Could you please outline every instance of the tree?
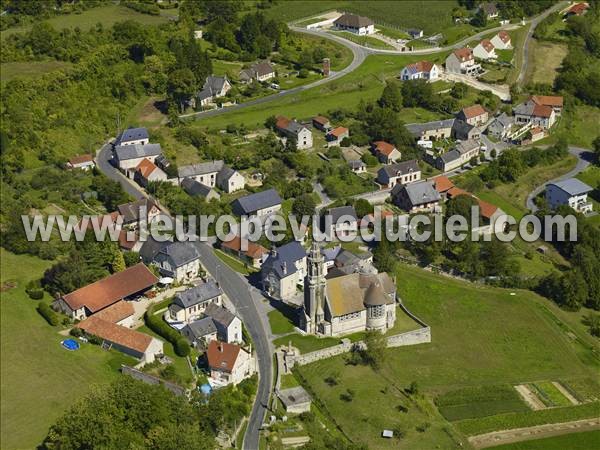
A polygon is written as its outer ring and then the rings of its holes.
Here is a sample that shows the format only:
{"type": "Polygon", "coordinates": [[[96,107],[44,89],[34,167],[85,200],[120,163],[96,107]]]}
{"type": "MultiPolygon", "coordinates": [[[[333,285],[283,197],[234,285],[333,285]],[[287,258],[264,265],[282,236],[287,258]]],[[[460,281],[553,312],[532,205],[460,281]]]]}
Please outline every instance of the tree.
{"type": "Polygon", "coordinates": [[[393,81],[389,81],[386,85],[380,98],[378,102],[379,105],[384,108],[390,108],[394,111],[399,112],[402,107],[402,96],[400,88],[397,83],[393,81]]]}
{"type": "Polygon", "coordinates": [[[477,11],[472,20],[471,19],[471,24],[476,27],[482,28],[486,26],[487,24],[487,16],[485,12],[481,6],[477,11]]]}
{"type": "Polygon", "coordinates": [[[584,317],[582,321],[588,327],[591,334],[596,337],[600,337],[600,315],[598,314],[590,313],[584,317]]]}
{"type": "Polygon", "coordinates": [[[490,151],[490,155],[492,159],[496,159],[497,155],[497,152],[495,148],[490,151]]]}
{"type": "Polygon", "coordinates": [[[455,83],[450,92],[450,94],[453,98],[458,99],[463,99],[468,93],[468,86],[461,82],[457,82],[459,83],[455,83]]]}
{"type": "Polygon", "coordinates": [[[180,112],[184,111],[186,101],[188,101],[194,94],[197,88],[197,83],[193,73],[190,69],[180,69],[173,72],[169,75],[167,86],[167,94],[172,102],[179,106],[180,112]]]}
{"type": "Polygon", "coordinates": [[[270,115],[265,121],[265,127],[271,130],[275,131],[276,127],[277,119],[275,115],[270,115]]]}
{"type": "Polygon", "coordinates": [[[355,209],[357,215],[359,219],[364,217],[374,212],[374,207],[365,199],[356,199],[353,205],[355,209]]]}
{"type": "Polygon", "coordinates": [[[138,252],[133,251],[129,251],[124,253],[124,255],[123,255],[126,267],[130,267],[140,262],[140,256],[138,252]]]}
{"type": "Polygon", "coordinates": [[[596,156],[596,160],[595,161],[596,165],[600,165],[600,135],[596,137],[592,144],[596,156]]]}
{"type": "Polygon", "coordinates": [[[306,193],[296,197],[292,205],[292,211],[295,216],[300,217],[304,215],[314,215],[316,207],[316,202],[311,194],[306,193]]]}
{"type": "Polygon", "coordinates": [[[387,339],[383,333],[376,331],[367,331],[365,338],[366,349],[364,353],[365,361],[375,370],[379,370],[381,367],[385,359],[385,350],[387,346],[387,339]]]}

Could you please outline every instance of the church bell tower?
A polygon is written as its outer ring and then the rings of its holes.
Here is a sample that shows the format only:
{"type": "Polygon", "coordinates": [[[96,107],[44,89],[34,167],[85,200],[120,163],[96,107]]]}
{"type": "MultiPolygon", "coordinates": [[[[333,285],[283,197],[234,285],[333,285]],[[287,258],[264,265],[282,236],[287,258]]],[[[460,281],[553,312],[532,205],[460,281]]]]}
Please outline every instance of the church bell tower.
{"type": "Polygon", "coordinates": [[[324,306],[326,282],[324,268],[324,258],[317,243],[313,242],[307,261],[307,275],[305,279],[304,290],[304,296],[305,332],[312,334],[316,334],[320,331],[319,326],[324,320],[324,306]]]}

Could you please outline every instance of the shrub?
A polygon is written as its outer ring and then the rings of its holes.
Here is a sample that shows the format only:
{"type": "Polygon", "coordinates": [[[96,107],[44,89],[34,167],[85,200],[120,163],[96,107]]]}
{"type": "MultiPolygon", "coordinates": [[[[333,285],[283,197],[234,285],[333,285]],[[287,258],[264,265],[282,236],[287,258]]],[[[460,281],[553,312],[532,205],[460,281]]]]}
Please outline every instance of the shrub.
{"type": "Polygon", "coordinates": [[[43,289],[39,288],[35,288],[35,289],[28,290],[27,293],[31,299],[36,300],[40,300],[43,298],[44,294],[44,293],[43,289]]]}
{"type": "Polygon", "coordinates": [[[307,78],[309,74],[308,70],[304,68],[302,70],[301,68],[298,74],[298,78],[307,78]]]}
{"type": "Polygon", "coordinates": [[[188,342],[185,338],[181,337],[174,343],[174,347],[175,353],[179,356],[183,356],[181,357],[189,356],[191,350],[188,342]]]}
{"type": "Polygon", "coordinates": [[[155,308],[150,308],[144,315],[145,324],[153,331],[171,343],[174,347],[175,353],[179,356],[184,357],[190,355],[190,347],[187,341],[176,331],[163,321],[161,317],[153,314],[155,308]]]}
{"type": "Polygon", "coordinates": [[[48,304],[44,302],[39,302],[41,303],[37,306],[37,310],[48,323],[53,326],[57,326],[60,322],[58,315],[51,308],[48,304]]]}
{"type": "Polygon", "coordinates": [[[84,334],[83,333],[81,329],[77,327],[73,327],[70,331],[70,335],[76,337],[80,337],[84,334]]]}

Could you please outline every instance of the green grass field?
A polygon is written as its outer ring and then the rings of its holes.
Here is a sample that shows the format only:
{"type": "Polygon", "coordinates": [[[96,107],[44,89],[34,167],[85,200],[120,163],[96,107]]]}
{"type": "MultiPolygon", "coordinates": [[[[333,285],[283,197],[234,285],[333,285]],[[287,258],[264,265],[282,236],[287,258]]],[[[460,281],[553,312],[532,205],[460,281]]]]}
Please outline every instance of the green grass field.
{"type": "MultiPolygon", "coordinates": [[[[102,23],[104,27],[110,27],[115,23],[128,20],[133,20],[145,25],[156,25],[168,22],[167,11],[165,15],[155,16],[140,13],[126,7],[112,4],[106,6],[102,6],[90,9],[79,14],[72,14],[56,16],[47,20],[48,23],[57,29],[78,27],[83,31],[90,29],[98,23],[102,23]]],[[[2,39],[13,33],[28,31],[31,27],[30,24],[26,26],[10,28],[1,32],[2,39]]]]}
{"type": "Polygon", "coordinates": [[[548,406],[570,406],[573,404],[549,381],[543,381],[539,382],[533,383],[534,388],[536,389],[543,401],[548,400],[550,404],[548,406]]]}
{"type": "MultiPolygon", "coordinates": [[[[300,373],[350,437],[366,440],[370,448],[390,448],[379,437],[381,430],[398,424],[410,429],[403,443],[408,448],[434,448],[457,448],[456,441],[451,432],[438,435],[441,429],[451,429],[437,414],[430,403],[419,410],[400,414],[395,407],[395,399],[386,400],[379,395],[384,386],[402,388],[417,380],[421,390],[428,399],[461,389],[484,389],[489,386],[512,385],[526,380],[571,378],[581,380],[594,376],[600,365],[591,348],[581,345],[571,337],[571,329],[563,329],[555,322],[559,320],[544,306],[551,303],[529,291],[500,289],[475,285],[439,276],[412,266],[400,265],[397,274],[399,295],[410,310],[432,327],[432,343],[389,350],[382,368],[377,374],[365,366],[346,366],[342,357],[332,358],[299,368],[300,373]],[[331,373],[340,373],[340,389],[330,387],[324,380],[331,373]],[[432,424],[425,433],[410,430],[414,422],[424,420],[432,424]],[[339,397],[343,389],[351,389],[357,393],[350,405],[339,397]],[[370,412],[375,408],[379,411],[375,418],[370,412]],[[426,418],[421,415],[425,410],[426,418]]],[[[560,418],[594,416],[594,406],[584,405],[576,407],[552,409],[549,416],[523,411],[458,421],[461,430],[467,434],[494,430],[497,424],[508,427],[560,418]]],[[[480,404],[478,415],[502,411],[501,407],[480,404]]],[[[517,408],[516,403],[505,401],[504,408],[517,408]]]]}
{"type": "Polygon", "coordinates": [[[359,36],[353,33],[342,31],[340,32],[331,32],[334,34],[357,44],[371,48],[382,49],[394,49],[394,47],[379,39],[375,38],[371,36],[359,36]]]}
{"type": "Polygon", "coordinates": [[[268,313],[268,317],[272,332],[274,335],[292,333],[294,330],[294,325],[292,321],[285,315],[280,311],[276,309],[268,313]]]}
{"type": "Polygon", "coordinates": [[[227,254],[220,250],[215,250],[216,256],[220,259],[232,269],[235,271],[244,275],[248,275],[251,272],[257,271],[254,269],[246,266],[242,261],[227,254]]]}
{"type": "Polygon", "coordinates": [[[50,425],[72,404],[87,393],[92,385],[108,383],[119,376],[118,369],[121,364],[132,364],[136,361],[115,351],[106,351],[90,344],[83,344],[79,351],[71,352],[64,350],[59,343],[66,337],[59,334],[57,329],[50,326],[36,311],[37,301],[31,300],[24,291],[27,281],[41,277],[44,271],[52,263],[28,256],[18,256],[1,249],[1,280],[3,285],[8,281],[16,282],[16,287],[2,292],[0,304],[1,334],[1,412],[2,448],[6,450],[32,448],[36,447],[45,436],[50,425]]]}
{"type": "Polygon", "coordinates": [[[533,38],[530,44],[531,59],[526,76],[526,81],[534,83],[543,83],[552,85],[564,58],[566,56],[568,49],[566,44],[545,42],[541,42],[533,38]]]}
{"type": "Polygon", "coordinates": [[[2,63],[0,66],[0,83],[4,84],[13,79],[17,78],[32,78],[40,76],[46,73],[61,69],[68,69],[71,65],[71,63],[59,61],[31,61],[27,62],[16,62],[2,63]]]}
{"type": "Polygon", "coordinates": [[[526,441],[498,446],[490,447],[495,450],[584,450],[588,450],[600,447],[600,431],[591,431],[587,432],[579,432],[573,433],[541,439],[526,441]]]}

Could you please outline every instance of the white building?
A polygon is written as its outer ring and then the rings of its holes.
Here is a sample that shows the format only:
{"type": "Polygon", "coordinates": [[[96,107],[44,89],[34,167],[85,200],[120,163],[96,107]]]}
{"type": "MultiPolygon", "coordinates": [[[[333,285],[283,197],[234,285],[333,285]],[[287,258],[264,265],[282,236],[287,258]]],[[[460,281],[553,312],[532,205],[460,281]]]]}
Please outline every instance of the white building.
{"type": "Polygon", "coordinates": [[[377,171],[377,182],[383,186],[390,188],[392,188],[397,184],[405,184],[421,180],[421,171],[417,160],[411,160],[384,166],[377,171]]]}
{"type": "Polygon", "coordinates": [[[209,280],[196,286],[177,293],[174,298],[174,302],[169,305],[168,312],[168,319],[173,322],[186,323],[191,323],[203,317],[208,306],[212,304],[220,306],[223,301],[223,291],[215,280],[209,278],[209,280]]]}
{"type": "Polygon", "coordinates": [[[418,79],[425,79],[430,81],[434,81],[438,79],[440,74],[440,67],[430,61],[420,61],[408,65],[402,69],[401,74],[401,79],[404,81],[418,79]]]}
{"type": "Polygon", "coordinates": [[[186,179],[192,179],[210,188],[218,187],[228,193],[243,189],[245,185],[245,179],[240,173],[225,165],[224,160],[217,160],[208,162],[184,166],[178,168],[178,178],[180,185],[186,179]]]}
{"type": "Polygon", "coordinates": [[[69,159],[66,165],[68,169],[75,169],[88,170],[94,168],[95,165],[92,154],[85,154],[83,155],[77,155],[69,159]]]}
{"type": "Polygon", "coordinates": [[[115,146],[138,145],[144,145],[149,143],[149,136],[148,132],[146,128],[129,128],[122,132],[115,142],[115,146]]]}
{"type": "Polygon", "coordinates": [[[476,58],[484,60],[491,59],[496,59],[497,57],[495,51],[495,47],[489,39],[483,39],[473,50],[473,54],[476,58]]]}
{"type": "Polygon", "coordinates": [[[493,44],[495,48],[500,50],[513,49],[510,35],[505,31],[500,31],[491,39],[491,43],[493,44]]]}
{"type": "Polygon", "coordinates": [[[162,154],[162,150],[160,144],[139,144],[135,144],[119,145],[115,147],[114,157],[118,167],[120,169],[130,178],[134,176],[138,166],[145,159],[153,163],[156,159],[156,158],[162,154]]]}
{"type": "Polygon", "coordinates": [[[293,138],[296,142],[297,149],[307,149],[312,148],[313,144],[312,132],[309,127],[295,120],[291,120],[283,116],[277,116],[276,128],[280,134],[287,138],[293,138]]]}
{"type": "Polygon", "coordinates": [[[582,213],[590,213],[593,209],[593,204],[587,200],[588,194],[594,189],[576,178],[571,178],[561,181],[548,183],[546,187],[546,200],[551,208],[554,209],[561,205],[565,205],[570,207],[576,211],[582,213]]]}
{"type": "Polygon", "coordinates": [[[278,212],[281,208],[282,199],[281,198],[275,189],[270,189],[242,197],[240,197],[232,202],[232,211],[236,214],[240,216],[257,217],[265,219],[270,216],[278,212]]]}
{"type": "Polygon", "coordinates": [[[263,290],[271,297],[280,300],[286,301],[294,297],[304,281],[304,277],[306,273],[306,251],[298,241],[293,241],[289,243],[279,247],[274,246],[269,255],[263,263],[261,267],[261,278],[263,290]]]}
{"type": "Polygon", "coordinates": [[[373,34],[375,31],[374,22],[370,19],[366,17],[346,13],[341,16],[333,22],[335,28],[339,30],[348,31],[360,35],[366,35],[373,34]]]}
{"type": "Polygon", "coordinates": [[[356,233],[358,229],[358,219],[357,214],[353,206],[343,206],[341,207],[332,208],[328,210],[328,214],[324,217],[326,227],[328,224],[328,220],[331,220],[331,225],[325,231],[333,238],[338,238],[342,236],[347,236],[353,233],[356,233]]]}
{"type": "Polygon", "coordinates": [[[462,48],[452,52],[446,59],[445,63],[446,65],[446,71],[450,73],[454,73],[472,75],[477,75],[481,70],[481,65],[476,64],[473,52],[470,48],[462,48]]]}
{"type": "Polygon", "coordinates": [[[197,278],[201,267],[200,260],[200,255],[194,243],[190,242],[178,242],[166,242],[154,257],[153,262],[158,268],[161,275],[172,278],[179,283],[187,282],[197,278]]]}

